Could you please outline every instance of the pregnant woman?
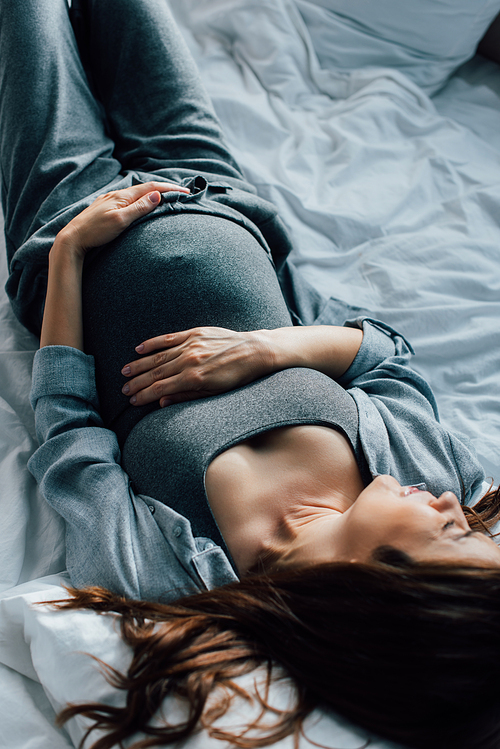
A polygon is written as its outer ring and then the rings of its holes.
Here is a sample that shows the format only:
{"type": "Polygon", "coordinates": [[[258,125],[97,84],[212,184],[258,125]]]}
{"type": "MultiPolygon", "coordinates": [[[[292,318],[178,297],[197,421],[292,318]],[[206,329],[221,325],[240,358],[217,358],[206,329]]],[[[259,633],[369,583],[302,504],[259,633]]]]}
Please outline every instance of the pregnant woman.
{"type": "Polygon", "coordinates": [[[257,197],[229,154],[194,65],[163,0],[109,0],[72,3],[72,27],[65,0],[0,2],[0,154],[7,245],[11,272],[7,289],[19,319],[42,339],[34,364],[32,397],[40,445],[28,464],[47,500],[67,521],[67,567],[76,590],[70,605],[120,613],[125,638],[137,654],[126,685],[133,707],[118,712],[103,705],[68,709],[63,718],[86,710],[110,736],[95,745],[102,749],[143,729],[169,691],[186,698],[191,706],[188,722],[164,728],[162,740],[184,739],[201,721],[211,685],[223,684],[259,663],[281,662],[298,683],[298,705],[284,714],[268,741],[296,732],[313,706],[324,701],[371,730],[416,747],[494,747],[498,736],[494,682],[489,669],[500,646],[500,550],[486,532],[499,516],[498,492],[489,492],[473,510],[464,506],[481,486],[483,471],[464,440],[442,429],[430,387],[408,365],[412,347],[390,327],[322,298],[302,281],[286,259],[291,244],[273,206],[257,197]]]}

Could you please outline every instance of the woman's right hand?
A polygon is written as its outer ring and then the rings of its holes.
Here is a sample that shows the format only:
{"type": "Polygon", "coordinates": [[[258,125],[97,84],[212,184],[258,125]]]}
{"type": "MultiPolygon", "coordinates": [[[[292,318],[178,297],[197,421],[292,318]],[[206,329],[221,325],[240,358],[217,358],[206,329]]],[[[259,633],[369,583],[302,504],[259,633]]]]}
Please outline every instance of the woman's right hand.
{"type": "Polygon", "coordinates": [[[116,238],[136,220],[153,211],[160,201],[162,192],[180,192],[189,194],[189,189],[172,183],[156,182],[152,181],[101,195],[90,205],[68,223],[66,227],[59,232],[58,237],[59,243],[72,249],[83,257],[90,249],[104,245],[116,238]]]}
{"type": "Polygon", "coordinates": [[[126,365],[121,371],[124,376],[131,378],[121,391],[131,397],[130,404],[140,406],[159,401],[161,407],[176,403],[216,395],[242,386],[272,372],[274,368],[272,348],[265,331],[238,332],[219,327],[200,327],[149,339],[135,349],[144,357],[126,365]]]}

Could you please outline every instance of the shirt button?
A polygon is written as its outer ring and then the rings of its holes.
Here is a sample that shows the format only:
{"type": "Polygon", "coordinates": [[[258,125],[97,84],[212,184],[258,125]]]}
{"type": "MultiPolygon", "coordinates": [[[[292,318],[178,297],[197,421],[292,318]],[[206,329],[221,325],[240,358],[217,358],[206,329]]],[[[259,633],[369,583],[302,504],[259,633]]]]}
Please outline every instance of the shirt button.
{"type": "Polygon", "coordinates": [[[177,526],[178,527],[175,527],[173,531],[173,535],[178,538],[181,535],[182,531],[181,527],[177,526]]]}
{"type": "Polygon", "coordinates": [[[205,550],[209,550],[215,547],[215,545],[214,544],[209,542],[205,546],[205,550]]]}
{"type": "Polygon", "coordinates": [[[155,507],[153,505],[149,505],[148,508],[153,515],[155,512],[155,507]]]}

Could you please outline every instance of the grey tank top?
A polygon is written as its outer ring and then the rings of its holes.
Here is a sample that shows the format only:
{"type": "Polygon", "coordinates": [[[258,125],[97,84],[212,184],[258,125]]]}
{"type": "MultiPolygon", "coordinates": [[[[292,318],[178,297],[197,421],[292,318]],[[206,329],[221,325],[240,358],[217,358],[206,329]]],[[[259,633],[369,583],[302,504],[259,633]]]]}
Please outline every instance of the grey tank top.
{"type": "Polygon", "coordinates": [[[210,509],[205,487],[205,475],[210,462],[223,451],[251,437],[282,426],[313,424],[334,428],[346,436],[352,447],[365,484],[371,480],[360,443],[358,432],[358,413],[354,399],[337,383],[321,373],[308,368],[293,368],[278,372],[235,390],[216,396],[173,405],[146,415],[130,432],[123,449],[123,467],[131,479],[134,491],[160,500],[187,518],[191,523],[194,536],[209,538],[222,547],[231,561],[231,557],[210,509]]]}

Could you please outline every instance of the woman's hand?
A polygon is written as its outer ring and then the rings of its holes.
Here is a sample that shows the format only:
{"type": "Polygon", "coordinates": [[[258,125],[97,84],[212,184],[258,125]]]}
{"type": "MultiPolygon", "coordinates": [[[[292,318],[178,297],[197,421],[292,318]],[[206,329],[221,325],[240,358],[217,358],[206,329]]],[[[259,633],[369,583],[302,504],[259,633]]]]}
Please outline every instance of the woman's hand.
{"type": "Polygon", "coordinates": [[[41,346],[52,345],[67,345],[83,350],[83,334],[81,288],[84,259],[88,250],[106,244],[115,238],[135,220],[151,212],[160,201],[162,192],[177,191],[190,193],[188,189],[170,183],[150,182],[106,194],[99,197],[59,232],[49,254],[48,284],[41,335],[41,346]]]}
{"type": "Polygon", "coordinates": [[[305,367],[317,370],[335,380],[347,371],[359,350],[364,332],[358,328],[319,325],[292,327],[244,332],[236,332],[222,328],[202,327],[153,338],[139,345],[135,350],[145,357],[126,365],[121,371],[124,376],[131,378],[121,391],[130,398],[131,405],[145,405],[159,400],[162,407],[175,403],[218,394],[241,386],[274,372],[292,367],[305,367]]]}
{"type": "Polygon", "coordinates": [[[188,189],[172,183],[156,182],[152,181],[101,195],[93,203],[74,218],[58,235],[59,241],[83,257],[90,249],[104,245],[116,238],[136,220],[152,211],[159,204],[161,197],[160,193],[173,191],[190,194],[188,189]]]}
{"type": "Polygon", "coordinates": [[[161,407],[176,403],[219,394],[242,386],[272,372],[274,362],[271,348],[266,338],[267,331],[238,332],[216,327],[201,327],[149,339],[135,349],[145,357],[128,364],[122,369],[122,374],[131,378],[121,391],[131,396],[130,403],[140,406],[159,400],[161,407]]]}

